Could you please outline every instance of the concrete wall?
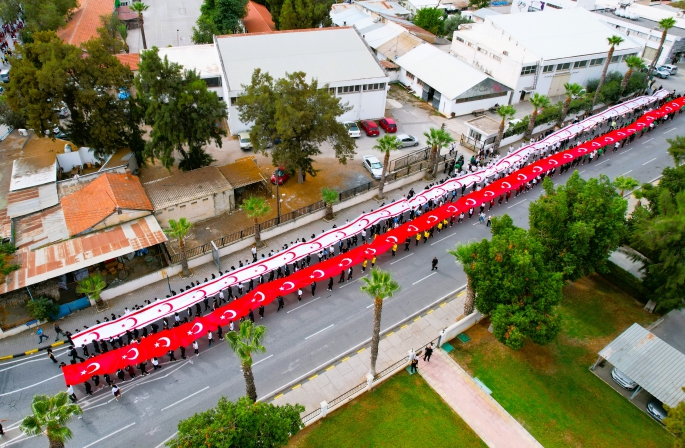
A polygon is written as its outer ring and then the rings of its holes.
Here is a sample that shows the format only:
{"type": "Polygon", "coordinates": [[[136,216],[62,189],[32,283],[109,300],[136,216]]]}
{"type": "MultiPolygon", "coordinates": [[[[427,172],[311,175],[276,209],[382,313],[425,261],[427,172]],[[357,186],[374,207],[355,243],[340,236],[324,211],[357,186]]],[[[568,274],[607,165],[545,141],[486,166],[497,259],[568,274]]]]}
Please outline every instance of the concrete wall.
{"type": "Polygon", "coordinates": [[[204,220],[230,210],[232,202],[234,204],[233,190],[227,190],[222,192],[174,205],[165,209],[155,210],[155,217],[162,227],[168,227],[168,223],[170,219],[177,219],[184,217],[191,222],[196,222],[204,220]]]}
{"type": "Polygon", "coordinates": [[[473,326],[480,321],[484,317],[481,313],[476,310],[476,311],[468,316],[451,325],[444,330],[438,343],[438,347],[442,346],[445,343],[453,339],[458,335],[462,333],[473,326]]]}
{"type": "Polygon", "coordinates": [[[114,213],[101,222],[91,228],[86,232],[90,232],[107,228],[131,221],[138,219],[151,214],[151,212],[147,210],[122,210],[122,214],[114,213]]]}

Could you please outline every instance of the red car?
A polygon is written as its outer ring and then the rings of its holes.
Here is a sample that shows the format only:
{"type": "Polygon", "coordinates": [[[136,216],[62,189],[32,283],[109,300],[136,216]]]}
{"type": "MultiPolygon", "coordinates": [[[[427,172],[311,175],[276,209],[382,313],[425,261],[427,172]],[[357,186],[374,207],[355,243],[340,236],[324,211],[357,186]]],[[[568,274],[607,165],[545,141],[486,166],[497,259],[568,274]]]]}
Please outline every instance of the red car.
{"type": "Polygon", "coordinates": [[[278,177],[278,185],[282,185],[289,179],[290,175],[290,174],[285,171],[284,167],[280,167],[272,174],[271,179],[271,183],[275,185],[277,177],[278,177]]]}
{"type": "Polygon", "coordinates": [[[397,132],[397,127],[395,121],[391,118],[382,118],[379,122],[380,127],[384,129],[387,133],[393,133],[397,132]]]}
{"type": "Polygon", "coordinates": [[[375,122],[370,120],[362,120],[360,123],[360,127],[364,130],[367,136],[378,136],[380,133],[379,129],[375,122]]]}

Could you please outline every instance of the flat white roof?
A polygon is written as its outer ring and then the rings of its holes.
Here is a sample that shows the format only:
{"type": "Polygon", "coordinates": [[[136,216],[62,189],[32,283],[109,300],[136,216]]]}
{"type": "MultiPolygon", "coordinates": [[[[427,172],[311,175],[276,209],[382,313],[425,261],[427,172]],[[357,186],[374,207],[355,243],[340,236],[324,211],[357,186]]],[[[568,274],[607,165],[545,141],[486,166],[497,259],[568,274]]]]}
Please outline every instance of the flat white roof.
{"type": "Polygon", "coordinates": [[[370,15],[351,5],[351,7],[347,8],[335,8],[331,9],[330,16],[333,23],[334,24],[339,27],[352,26],[360,22],[367,24],[373,23],[373,19],[370,15]]]}
{"type": "Polygon", "coordinates": [[[513,14],[491,15],[486,17],[486,21],[490,21],[524,46],[531,52],[547,60],[551,60],[604,53],[608,51],[607,39],[613,35],[618,35],[626,39],[615,50],[642,49],[641,45],[631,39],[624,34],[602,22],[596,15],[581,7],[569,9],[546,9],[541,12],[521,14],[513,14]]]}
{"type": "Polygon", "coordinates": [[[470,66],[464,62],[449,54],[425,42],[399,58],[394,62],[414,75],[449,99],[453,99],[488,78],[486,74],[470,66]]]}
{"type": "Polygon", "coordinates": [[[242,85],[250,84],[253,72],[257,68],[269,74],[275,79],[283,78],[286,74],[301,71],[307,74],[308,80],[317,79],[320,86],[331,83],[352,82],[376,79],[387,79],[387,75],[361,37],[353,27],[312,29],[309,30],[277,32],[266,34],[240,34],[216,37],[216,43],[220,51],[229,91],[242,91],[242,85]]]}
{"type": "Polygon", "coordinates": [[[218,56],[214,44],[204,44],[202,45],[195,45],[159,48],[159,55],[162,60],[166,56],[170,62],[174,62],[179,64],[188,70],[195,70],[201,78],[210,78],[219,77],[221,73],[218,56]]]}
{"type": "Polygon", "coordinates": [[[57,162],[54,154],[49,154],[44,156],[24,157],[13,161],[13,165],[12,176],[10,184],[10,192],[32,187],[56,182],[57,178],[57,162]]]}
{"type": "Polygon", "coordinates": [[[376,49],[387,42],[392,40],[405,32],[404,28],[391,22],[387,24],[378,24],[380,26],[369,31],[359,30],[363,37],[370,47],[376,49]]]}
{"type": "Polygon", "coordinates": [[[363,6],[367,9],[376,12],[385,14],[402,15],[406,15],[411,12],[405,8],[397,2],[387,1],[359,1],[357,3],[363,6]]]}

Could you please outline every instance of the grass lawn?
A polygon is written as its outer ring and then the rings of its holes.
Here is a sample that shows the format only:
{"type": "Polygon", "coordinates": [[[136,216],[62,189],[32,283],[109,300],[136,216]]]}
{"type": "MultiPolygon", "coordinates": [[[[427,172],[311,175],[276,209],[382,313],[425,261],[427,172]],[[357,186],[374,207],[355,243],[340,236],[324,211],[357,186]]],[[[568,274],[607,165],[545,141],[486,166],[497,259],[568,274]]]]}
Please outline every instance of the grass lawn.
{"type": "Polygon", "coordinates": [[[307,447],[358,447],[362,448],[381,447],[448,447],[452,448],[465,447],[482,447],[486,446],[471,429],[431,388],[418,374],[410,376],[406,371],[402,371],[385,382],[372,392],[364,394],[330,414],[324,419],[303,430],[291,440],[290,447],[302,448],[307,447]]]}
{"type": "Polygon", "coordinates": [[[657,316],[643,312],[641,304],[597,276],[591,276],[565,287],[560,309],[564,320],[563,329],[557,340],[546,346],[539,346],[529,342],[519,352],[508,349],[487,332],[489,321],[482,322],[466,332],[471,339],[466,345],[457,340],[451,342],[455,349],[451,354],[470,373],[483,381],[493,392],[493,397],[508,411],[545,447],[673,447],[674,438],[657,423],[587,369],[597,360],[597,352],[634,322],[643,324],[656,320],[657,316]]]}

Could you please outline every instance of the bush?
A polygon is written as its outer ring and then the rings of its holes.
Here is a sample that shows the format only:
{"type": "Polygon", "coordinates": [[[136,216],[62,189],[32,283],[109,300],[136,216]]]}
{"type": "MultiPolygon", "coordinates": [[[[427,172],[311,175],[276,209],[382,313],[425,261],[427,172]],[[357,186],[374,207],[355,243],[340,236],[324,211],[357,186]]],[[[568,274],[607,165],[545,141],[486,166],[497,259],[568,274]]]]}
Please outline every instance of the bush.
{"type": "Polygon", "coordinates": [[[589,93],[594,93],[596,90],[599,84],[599,78],[593,78],[589,80],[588,80],[586,84],[586,91],[589,93]]]}
{"type": "Polygon", "coordinates": [[[608,105],[614,103],[618,101],[621,95],[621,81],[613,80],[608,81],[610,82],[605,82],[600,89],[600,93],[599,97],[601,102],[608,105]]]}
{"type": "Polygon", "coordinates": [[[42,320],[46,320],[51,319],[51,316],[57,316],[59,312],[59,306],[50,299],[43,297],[35,300],[29,300],[26,305],[26,309],[30,316],[35,319],[42,320]]]}
{"type": "Polygon", "coordinates": [[[648,83],[647,78],[648,80],[647,74],[642,72],[633,72],[630,77],[627,84],[625,94],[627,94],[642,90],[646,88],[648,83]]]}
{"type": "Polygon", "coordinates": [[[620,267],[614,263],[608,260],[607,263],[608,272],[600,274],[601,276],[612,284],[631,296],[643,303],[647,303],[647,293],[646,289],[643,285],[642,281],[629,272],[620,267]]]}

